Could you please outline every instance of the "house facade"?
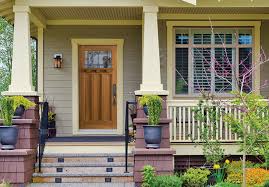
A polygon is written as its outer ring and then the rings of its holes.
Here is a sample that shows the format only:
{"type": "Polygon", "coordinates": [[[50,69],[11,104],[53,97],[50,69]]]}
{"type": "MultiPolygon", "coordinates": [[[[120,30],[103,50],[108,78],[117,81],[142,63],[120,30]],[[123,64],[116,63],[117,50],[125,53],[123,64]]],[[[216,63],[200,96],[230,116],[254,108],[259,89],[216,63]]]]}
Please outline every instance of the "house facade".
{"type": "MultiPolygon", "coordinates": [[[[197,124],[192,109],[197,104],[199,97],[198,88],[214,93],[220,94],[225,100],[230,98],[229,92],[236,89],[232,79],[233,73],[230,77],[231,84],[217,78],[215,74],[207,71],[208,66],[207,61],[212,61],[213,57],[218,59],[220,68],[227,68],[223,56],[226,56],[233,66],[228,70],[239,74],[242,69],[242,60],[244,66],[255,67],[262,57],[269,53],[269,2],[265,0],[199,0],[103,0],[97,1],[79,0],[75,1],[69,0],[54,1],[46,0],[1,0],[0,5],[0,15],[4,17],[14,25],[14,38],[13,61],[11,85],[5,95],[39,96],[40,100],[47,100],[55,109],[57,125],[57,137],[92,136],[124,136],[125,103],[129,100],[135,100],[137,96],[148,94],[167,96],[167,113],[169,118],[173,119],[170,125],[170,141],[172,146],[176,151],[176,155],[202,155],[201,148],[194,149],[192,142],[198,135],[197,124]],[[38,85],[36,90],[32,85],[32,75],[30,37],[36,37],[38,44],[38,85]],[[54,64],[57,60],[61,61],[61,67],[56,68],[54,64]]],[[[263,83],[269,79],[269,65],[265,63],[255,68],[255,72],[249,80],[248,86],[267,98],[269,93],[269,89],[263,83]]],[[[228,127],[224,127],[225,123],[220,121],[221,126],[219,136],[228,154],[237,154],[237,149],[233,144],[236,138],[228,127]]],[[[55,147],[51,146],[51,152],[62,150],[66,151],[61,144],[55,147]]],[[[82,152],[86,148],[78,145],[74,149],[82,152]]]]}

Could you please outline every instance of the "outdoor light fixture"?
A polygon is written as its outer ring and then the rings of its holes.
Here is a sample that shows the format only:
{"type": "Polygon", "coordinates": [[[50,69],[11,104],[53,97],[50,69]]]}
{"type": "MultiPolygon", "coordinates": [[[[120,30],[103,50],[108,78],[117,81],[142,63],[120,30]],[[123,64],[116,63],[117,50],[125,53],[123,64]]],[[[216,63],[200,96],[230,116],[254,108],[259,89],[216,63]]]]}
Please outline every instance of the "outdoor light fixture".
{"type": "Polygon", "coordinates": [[[62,58],[62,54],[54,54],[54,58],[53,56],[54,60],[54,68],[61,68],[62,66],[63,61],[62,58]]]}

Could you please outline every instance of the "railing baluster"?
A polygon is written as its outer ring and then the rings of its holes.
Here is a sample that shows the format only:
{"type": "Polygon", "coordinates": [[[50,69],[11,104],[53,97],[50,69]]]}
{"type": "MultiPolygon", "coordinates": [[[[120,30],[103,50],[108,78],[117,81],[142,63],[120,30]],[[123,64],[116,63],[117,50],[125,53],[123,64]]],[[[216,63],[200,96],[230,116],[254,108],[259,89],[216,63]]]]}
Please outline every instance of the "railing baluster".
{"type": "Polygon", "coordinates": [[[193,110],[194,110],[194,107],[192,107],[192,112],[191,110],[192,118],[192,139],[194,140],[198,139],[196,137],[196,129],[197,129],[195,121],[195,115],[194,117],[195,114],[193,110]]]}
{"type": "Polygon", "coordinates": [[[176,115],[177,107],[173,107],[173,117],[174,115],[173,120],[173,127],[174,125],[173,132],[174,133],[173,137],[174,135],[173,139],[176,140],[177,135],[176,137],[177,129],[176,131],[177,127],[177,119],[176,115]]]}
{"type": "Polygon", "coordinates": [[[182,140],[182,107],[178,107],[179,109],[178,115],[179,117],[179,140],[182,140]]]}
{"type": "Polygon", "coordinates": [[[223,114],[222,107],[221,105],[219,109],[220,115],[220,140],[223,140],[223,114]]]}
{"type": "Polygon", "coordinates": [[[172,106],[168,106],[168,118],[171,118],[172,120],[172,122],[170,122],[170,128],[169,126],[170,136],[170,141],[177,140],[172,137],[173,133],[172,134],[173,126],[173,120],[176,120],[172,118],[172,111],[173,107],[172,106]]]}
{"type": "MultiPolygon", "coordinates": [[[[232,140],[232,131],[231,126],[232,125],[228,124],[229,132],[229,140],[232,140]]],[[[232,114],[232,107],[231,106],[227,106],[229,107],[229,112],[231,116],[232,114]]]]}
{"type": "MultiPolygon", "coordinates": [[[[228,124],[229,123],[225,122],[225,142],[228,138],[228,124]]],[[[226,105],[225,107],[225,114],[229,113],[228,112],[228,109],[226,105]]]]}
{"type": "Polygon", "coordinates": [[[185,106],[181,109],[183,109],[183,124],[182,122],[183,126],[183,140],[187,139],[186,138],[186,133],[185,120],[186,117],[185,108],[186,110],[185,106]]]}
{"type": "Polygon", "coordinates": [[[188,107],[188,140],[191,140],[191,109],[192,108],[188,107]]]}

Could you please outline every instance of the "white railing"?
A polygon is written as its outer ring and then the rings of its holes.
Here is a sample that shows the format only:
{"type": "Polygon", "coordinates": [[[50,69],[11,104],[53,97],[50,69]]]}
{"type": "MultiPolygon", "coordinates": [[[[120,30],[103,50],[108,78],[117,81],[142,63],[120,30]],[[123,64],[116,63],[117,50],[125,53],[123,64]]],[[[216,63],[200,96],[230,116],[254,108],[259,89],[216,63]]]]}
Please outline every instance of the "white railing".
{"type": "Polygon", "coordinates": [[[206,110],[203,112],[206,117],[203,123],[196,119],[194,110],[198,105],[198,100],[167,100],[167,107],[168,117],[173,120],[170,124],[170,141],[173,142],[199,142],[201,137],[202,129],[201,127],[205,125],[204,123],[207,123],[208,132],[214,134],[213,136],[210,136],[212,140],[217,139],[221,142],[234,142],[239,140],[236,134],[232,133],[230,126],[223,120],[223,116],[226,113],[230,113],[240,118],[240,113],[241,111],[237,109],[226,103],[221,106],[219,106],[215,109],[217,114],[216,120],[214,124],[206,122],[210,122],[209,114],[206,110]]]}

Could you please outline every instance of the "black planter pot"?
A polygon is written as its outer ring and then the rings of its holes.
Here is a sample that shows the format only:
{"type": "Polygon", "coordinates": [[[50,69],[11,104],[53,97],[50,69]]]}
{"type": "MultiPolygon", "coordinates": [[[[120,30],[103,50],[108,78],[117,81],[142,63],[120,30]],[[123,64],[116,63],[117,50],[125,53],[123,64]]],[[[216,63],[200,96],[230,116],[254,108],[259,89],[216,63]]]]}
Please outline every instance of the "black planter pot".
{"type": "Polygon", "coordinates": [[[162,137],[162,126],[158,125],[144,125],[144,137],[146,144],[146,148],[151,149],[156,149],[160,148],[160,145],[162,137]]]}
{"type": "Polygon", "coordinates": [[[148,116],[148,107],[149,106],[145,105],[143,106],[143,110],[146,116],[148,116]]]}
{"type": "Polygon", "coordinates": [[[17,119],[15,118],[22,118],[20,117],[24,114],[25,110],[25,107],[23,105],[19,105],[21,106],[17,107],[14,113],[14,114],[13,118],[17,119]]]}
{"type": "Polygon", "coordinates": [[[1,149],[4,150],[14,150],[17,142],[18,136],[18,130],[17,126],[0,126],[0,141],[2,146],[1,149]]]}

